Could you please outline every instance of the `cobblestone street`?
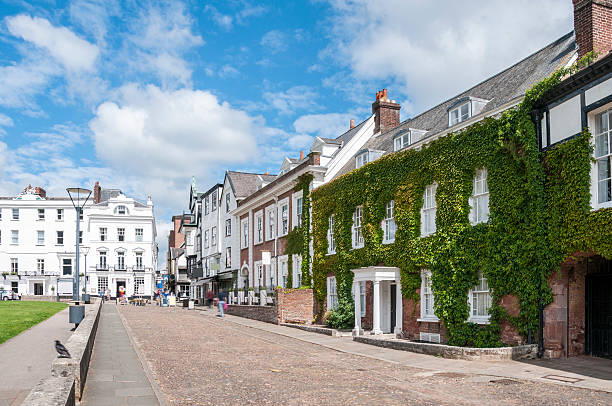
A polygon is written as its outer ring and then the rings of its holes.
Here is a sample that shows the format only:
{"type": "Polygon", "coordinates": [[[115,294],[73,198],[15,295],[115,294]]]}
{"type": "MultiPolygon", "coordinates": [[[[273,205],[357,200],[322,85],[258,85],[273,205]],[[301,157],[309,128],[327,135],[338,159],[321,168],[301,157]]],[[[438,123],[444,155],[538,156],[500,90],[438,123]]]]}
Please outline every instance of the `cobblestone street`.
{"type": "Polygon", "coordinates": [[[513,404],[562,405],[573,404],[612,405],[612,394],[585,389],[537,382],[494,378],[471,374],[445,373],[430,374],[421,369],[407,367],[389,362],[340,352],[318,345],[237,324],[228,319],[217,319],[212,311],[202,314],[198,311],[187,311],[181,308],[130,307],[119,309],[149,365],[157,384],[171,405],[281,404],[286,405],[401,404],[438,405],[479,404],[513,404]]]}

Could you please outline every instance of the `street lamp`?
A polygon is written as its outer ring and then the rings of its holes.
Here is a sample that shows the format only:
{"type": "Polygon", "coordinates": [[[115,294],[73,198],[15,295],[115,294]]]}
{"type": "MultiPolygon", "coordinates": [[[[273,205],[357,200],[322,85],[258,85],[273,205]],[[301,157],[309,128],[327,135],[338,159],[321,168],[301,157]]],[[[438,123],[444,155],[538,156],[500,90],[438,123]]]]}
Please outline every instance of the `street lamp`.
{"type": "Polygon", "coordinates": [[[79,235],[81,214],[85,205],[91,194],[92,190],[81,188],[66,188],[67,191],[77,214],[76,221],[76,251],[75,255],[76,263],[75,265],[76,269],[76,276],[74,277],[73,290],[73,301],[78,302],[79,300],[79,235]]]}
{"type": "Polygon", "coordinates": [[[83,246],[81,249],[84,255],[84,287],[85,293],[88,297],[89,295],[87,291],[87,262],[86,260],[90,247],[83,246]]]}

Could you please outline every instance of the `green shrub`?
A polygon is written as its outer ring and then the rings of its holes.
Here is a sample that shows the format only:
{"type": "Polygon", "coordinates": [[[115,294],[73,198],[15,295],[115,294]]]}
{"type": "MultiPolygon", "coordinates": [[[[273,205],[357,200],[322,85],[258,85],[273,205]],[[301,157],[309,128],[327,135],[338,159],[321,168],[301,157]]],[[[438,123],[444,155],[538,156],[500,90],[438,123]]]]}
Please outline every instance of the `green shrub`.
{"type": "Polygon", "coordinates": [[[499,340],[500,328],[496,325],[481,325],[471,322],[467,322],[458,325],[453,329],[448,342],[449,345],[465,347],[486,348],[501,347],[505,345],[499,340]]]}
{"type": "Polygon", "coordinates": [[[354,303],[351,301],[341,301],[338,305],[336,309],[332,310],[329,314],[326,321],[327,326],[337,329],[349,329],[354,327],[354,303]]]}

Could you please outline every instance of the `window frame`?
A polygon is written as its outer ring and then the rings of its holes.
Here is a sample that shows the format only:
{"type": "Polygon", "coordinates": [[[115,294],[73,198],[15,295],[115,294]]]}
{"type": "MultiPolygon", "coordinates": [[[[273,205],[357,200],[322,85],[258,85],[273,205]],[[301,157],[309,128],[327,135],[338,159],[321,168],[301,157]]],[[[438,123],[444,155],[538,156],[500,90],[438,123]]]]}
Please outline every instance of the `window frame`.
{"type": "Polygon", "coordinates": [[[487,277],[480,270],[478,273],[478,284],[470,289],[468,292],[468,300],[470,308],[470,315],[468,319],[469,322],[473,322],[479,324],[489,324],[491,315],[490,316],[489,310],[492,304],[491,289],[488,283],[487,277]],[[474,294],[483,295],[483,294],[488,296],[488,302],[489,306],[486,310],[487,314],[486,316],[480,315],[474,315],[474,294]],[[488,290],[476,290],[480,287],[483,280],[484,280],[487,286],[488,290]]]}
{"type": "Polygon", "coordinates": [[[142,228],[135,228],[135,241],[138,242],[143,242],[144,238],[144,229],[142,228]]]}
{"type": "Polygon", "coordinates": [[[289,208],[289,202],[288,197],[277,203],[278,213],[278,228],[277,233],[278,237],[281,237],[287,235],[289,231],[289,215],[290,217],[289,208]]]}
{"type": "Polygon", "coordinates": [[[44,275],[45,271],[45,259],[43,258],[37,258],[37,272],[41,274],[39,275],[44,275]]]}
{"type": "Polygon", "coordinates": [[[437,183],[435,183],[425,186],[423,193],[423,204],[421,210],[421,237],[426,237],[435,234],[437,230],[436,220],[437,212],[437,183]],[[430,225],[433,228],[429,228],[430,225]]]}
{"type": "Polygon", "coordinates": [[[273,240],[276,236],[276,208],[274,204],[272,204],[265,208],[265,221],[264,225],[265,229],[264,237],[265,241],[273,240]]]}
{"type": "Polygon", "coordinates": [[[593,134],[592,136],[595,147],[593,153],[593,157],[595,161],[592,165],[591,187],[592,201],[592,207],[595,209],[612,207],[612,130],[611,126],[612,122],[612,105],[606,105],[592,115],[593,125],[593,134]],[[603,182],[607,182],[607,191],[609,196],[609,200],[601,200],[600,192],[601,194],[600,185],[603,182]],[[598,138],[605,140],[607,144],[607,152],[602,154],[598,154],[599,147],[598,138]],[[607,129],[600,128],[598,117],[607,116],[607,129]],[[608,167],[607,176],[602,178],[600,166],[602,162],[606,162],[608,167]]]}
{"type": "Polygon", "coordinates": [[[18,208],[12,208],[12,213],[11,220],[16,221],[20,220],[20,209],[18,208]]]}
{"type": "Polygon", "coordinates": [[[355,168],[357,169],[362,167],[369,162],[369,151],[366,150],[357,154],[355,157],[355,168]]]}
{"type": "Polygon", "coordinates": [[[327,311],[332,311],[338,307],[338,297],[336,280],[335,276],[329,276],[327,279],[326,305],[327,311]]]}
{"type": "Polygon", "coordinates": [[[412,132],[408,130],[409,131],[400,132],[394,136],[393,140],[394,152],[396,152],[406,148],[410,145],[412,144],[412,132]],[[398,146],[398,142],[396,141],[400,141],[399,144],[399,148],[398,146]]]}
{"type": "Polygon", "coordinates": [[[60,208],[58,209],[56,209],[56,221],[64,221],[64,209],[60,208]]]}
{"type": "Polygon", "coordinates": [[[363,248],[365,244],[365,241],[363,235],[363,205],[358,205],[353,213],[353,221],[351,230],[352,232],[352,248],[356,249],[363,248]],[[357,226],[357,219],[359,219],[359,223],[357,226]]]}
{"type": "Polygon", "coordinates": [[[121,242],[125,242],[125,228],[121,227],[120,227],[118,228],[117,229],[117,241],[121,242]]]}
{"type": "Polygon", "coordinates": [[[43,208],[38,208],[37,213],[38,211],[38,215],[37,220],[40,221],[44,221],[45,219],[45,209],[43,208]]]}
{"type": "Polygon", "coordinates": [[[488,186],[488,172],[485,166],[485,168],[476,169],[473,179],[473,189],[472,194],[470,197],[470,221],[472,225],[488,222],[490,213],[489,208],[489,204],[490,192],[488,186]],[[477,192],[478,184],[481,183],[486,187],[486,192],[484,191],[477,192]],[[482,202],[486,202],[486,214],[480,218],[479,214],[484,206],[485,206],[482,202]],[[479,178],[480,174],[484,174],[484,177],[479,178]]]}
{"type": "Polygon", "coordinates": [[[241,245],[240,243],[241,249],[245,249],[248,248],[249,240],[249,223],[248,218],[245,218],[240,220],[241,234],[240,239],[241,245]]]}
{"type": "Polygon", "coordinates": [[[44,246],[45,244],[45,234],[44,230],[37,230],[37,241],[36,245],[39,246],[44,246]]]}
{"type": "Polygon", "coordinates": [[[225,237],[229,237],[231,236],[232,228],[231,223],[232,225],[232,220],[231,218],[227,218],[225,221],[225,237]]]}
{"type": "Polygon", "coordinates": [[[420,303],[420,317],[417,321],[435,322],[439,322],[439,318],[435,314],[435,295],[434,291],[432,287],[432,272],[426,268],[421,271],[420,303]],[[431,314],[425,305],[426,301],[425,295],[431,295],[431,314]]]}
{"type": "Polygon", "coordinates": [[[328,238],[328,248],[327,252],[329,256],[330,255],[336,254],[336,246],[334,233],[333,228],[334,228],[335,218],[334,219],[335,214],[333,214],[329,216],[328,221],[327,240],[328,238]]]}
{"type": "Polygon", "coordinates": [[[100,241],[106,241],[108,240],[107,227],[99,227],[99,237],[100,241]]]}
{"type": "Polygon", "coordinates": [[[263,210],[261,210],[254,214],[254,226],[255,224],[254,233],[253,244],[256,245],[263,243],[265,239],[264,213],[263,210]]]}
{"type": "Polygon", "coordinates": [[[394,201],[393,199],[386,203],[385,210],[385,216],[382,222],[383,236],[383,244],[390,244],[395,242],[395,238],[397,229],[394,217],[394,201]],[[392,234],[393,238],[389,238],[391,228],[393,230],[392,234]]]}
{"type": "Polygon", "coordinates": [[[64,244],[64,231],[62,230],[57,230],[56,233],[56,245],[63,246],[64,244]]]}
{"type": "Polygon", "coordinates": [[[449,127],[451,127],[467,120],[472,117],[472,110],[471,101],[467,101],[460,104],[455,107],[448,112],[448,121],[449,127]],[[461,109],[467,106],[467,110],[464,118],[464,114],[461,113],[461,109]],[[457,117],[455,118],[452,117],[454,112],[457,112],[457,117]]]}
{"type": "Polygon", "coordinates": [[[19,230],[11,230],[11,245],[19,245],[19,230]]]}

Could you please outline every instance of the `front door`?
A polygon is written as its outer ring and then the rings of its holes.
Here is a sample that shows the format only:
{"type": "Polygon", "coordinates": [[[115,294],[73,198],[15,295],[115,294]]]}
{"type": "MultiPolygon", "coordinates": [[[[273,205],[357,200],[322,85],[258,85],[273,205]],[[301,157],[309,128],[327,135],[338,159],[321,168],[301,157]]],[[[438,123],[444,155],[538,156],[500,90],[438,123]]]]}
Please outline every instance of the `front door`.
{"type": "Polygon", "coordinates": [[[390,331],[392,334],[395,330],[396,322],[396,303],[397,285],[395,284],[391,284],[390,288],[390,298],[391,302],[390,304],[391,310],[390,331]]]}
{"type": "Polygon", "coordinates": [[[587,275],[586,280],[587,332],[586,352],[594,356],[607,357],[612,357],[612,261],[604,261],[598,273],[587,275]]]}
{"type": "Polygon", "coordinates": [[[116,297],[119,297],[120,295],[120,289],[122,286],[125,290],[126,286],[126,282],[124,281],[117,281],[116,284],[116,297]]]}
{"type": "Polygon", "coordinates": [[[41,283],[34,283],[34,294],[37,295],[43,295],[43,284],[41,283]]]}

